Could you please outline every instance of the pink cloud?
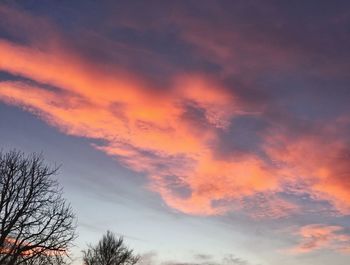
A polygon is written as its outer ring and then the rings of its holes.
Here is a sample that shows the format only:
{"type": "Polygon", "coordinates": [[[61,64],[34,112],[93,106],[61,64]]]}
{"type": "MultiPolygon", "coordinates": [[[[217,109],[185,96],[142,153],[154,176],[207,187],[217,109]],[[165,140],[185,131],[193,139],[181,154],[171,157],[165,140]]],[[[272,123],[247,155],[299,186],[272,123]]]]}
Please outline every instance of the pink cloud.
{"type": "Polygon", "coordinates": [[[212,203],[217,200],[230,200],[253,194],[257,191],[272,190],[278,188],[278,181],[262,161],[253,156],[240,161],[228,161],[218,160],[213,156],[211,144],[217,136],[215,130],[225,128],[231,118],[242,113],[246,113],[242,104],[229,94],[216,81],[201,75],[191,75],[175,77],[172,86],[156,94],[148,89],[148,84],[122,71],[112,75],[100,71],[98,67],[54,48],[40,51],[0,40],[1,70],[34,80],[39,85],[34,85],[19,81],[0,82],[0,96],[2,100],[11,104],[22,106],[32,111],[52,125],[71,135],[105,140],[105,144],[97,147],[115,157],[134,170],[148,173],[152,189],[160,193],[168,205],[187,213],[202,214],[214,214],[226,211],[226,207],[214,207],[212,203]],[[192,124],[182,120],[188,101],[204,111],[207,128],[199,132],[192,124]],[[189,198],[181,198],[173,195],[169,187],[163,184],[163,179],[171,174],[192,191],[189,198]],[[42,88],[40,84],[48,84],[58,88],[50,91],[42,88]]]}
{"type": "MultiPolygon", "coordinates": [[[[298,137],[289,137],[288,132],[278,133],[271,128],[272,132],[261,135],[263,141],[262,150],[274,164],[268,162],[257,155],[252,153],[237,157],[216,158],[216,142],[220,136],[218,132],[227,130],[233,118],[249,115],[260,118],[262,108],[254,110],[233,93],[228,90],[217,78],[200,73],[177,74],[169,78],[167,87],[155,89],[153,84],[118,66],[108,67],[82,57],[73,52],[63,44],[62,36],[52,32],[55,37],[48,42],[37,40],[27,46],[0,39],[0,70],[32,81],[0,81],[0,101],[25,108],[66,134],[93,139],[102,139],[104,144],[94,145],[98,149],[115,158],[134,171],[146,173],[150,181],[149,188],[160,194],[168,206],[188,214],[209,215],[222,214],[242,207],[255,218],[280,218],[299,212],[299,207],[278,197],[278,193],[286,191],[286,185],[297,186],[301,181],[305,184],[302,191],[308,194],[315,200],[325,200],[342,214],[348,214],[350,209],[348,148],[345,141],[337,138],[335,133],[330,126],[320,126],[319,135],[302,134],[298,137]],[[202,112],[205,126],[200,127],[184,118],[189,104],[202,112]]],[[[229,51],[216,46],[212,43],[202,44],[221,60],[229,51]]],[[[197,44],[201,42],[201,33],[193,41],[197,44]]],[[[349,123],[346,118],[334,123],[349,123]]],[[[218,36],[226,40],[225,34],[218,36]]],[[[227,39],[230,44],[234,39],[227,39]]]]}
{"type": "Polygon", "coordinates": [[[330,249],[338,252],[342,252],[347,253],[350,246],[350,235],[344,232],[344,228],[340,226],[330,226],[319,224],[314,224],[301,227],[297,233],[300,238],[300,243],[296,246],[289,250],[292,253],[299,254],[306,253],[318,250],[325,249],[330,249]]]}

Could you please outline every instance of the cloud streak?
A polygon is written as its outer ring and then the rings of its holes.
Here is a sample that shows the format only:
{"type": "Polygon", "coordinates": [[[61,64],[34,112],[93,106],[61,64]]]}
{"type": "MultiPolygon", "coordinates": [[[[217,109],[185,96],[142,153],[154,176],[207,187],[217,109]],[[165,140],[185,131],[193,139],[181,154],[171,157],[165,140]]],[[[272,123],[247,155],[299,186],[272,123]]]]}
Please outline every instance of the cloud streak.
{"type": "Polygon", "coordinates": [[[244,163],[217,160],[213,157],[210,145],[215,139],[217,130],[224,130],[231,117],[245,113],[243,107],[229,94],[213,81],[203,76],[195,75],[175,78],[173,86],[165,93],[152,94],[141,81],[131,81],[125,76],[116,77],[94,71],[89,72],[92,66],[77,62],[68,55],[53,51],[47,53],[16,45],[2,40],[0,46],[2,58],[0,66],[2,70],[34,80],[37,85],[18,81],[1,82],[1,96],[4,101],[25,107],[35,112],[49,123],[72,135],[104,140],[105,144],[96,147],[118,158],[134,170],[149,173],[152,183],[152,188],[160,193],[169,205],[189,213],[215,214],[225,209],[221,207],[213,208],[210,201],[238,197],[245,194],[253,194],[254,190],[264,190],[277,185],[275,180],[263,181],[262,179],[268,172],[258,158],[252,157],[245,159],[244,163]],[[179,185],[192,189],[190,197],[184,199],[174,196],[165,179],[174,175],[179,185]],[[188,110],[188,105],[202,112],[205,128],[198,130],[191,118],[185,117],[188,110]],[[233,180],[230,175],[233,170],[243,176],[233,180]],[[51,90],[43,88],[41,84],[53,86],[51,90]],[[213,177],[220,170],[220,176],[213,177]]]}
{"type": "Polygon", "coordinates": [[[350,235],[344,231],[344,227],[338,226],[331,226],[319,224],[314,224],[301,227],[297,234],[298,234],[301,239],[301,241],[298,245],[288,251],[292,253],[301,254],[323,249],[331,249],[338,252],[345,253],[349,253],[350,241],[350,235]]]}
{"type": "MultiPolygon", "coordinates": [[[[348,115],[342,113],[328,123],[318,121],[302,126],[299,118],[290,113],[282,117],[276,114],[284,113],[272,98],[259,97],[259,100],[253,100],[255,94],[249,97],[239,89],[230,87],[226,81],[227,72],[231,73],[236,53],[230,44],[236,43],[236,50],[245,45],[245,39],[239,34],[225,38],[225,32],[218,32],[223,48],[216,43],[204,42],[210,32],[196,30],[206,28],[190,20],[187,31],[182,31],[178,38],[188,44],[195,44],[200,54],[207,53],[209,58],[216,55],[224,71],[224,78],[201,70],[184,73],[175,73],[167,77],[166,85],[160,87],[153,82],[118,64],[102,63],[83,56],[69,45],[70,40],[43,20],[37,21],[19,12],[2,7],[2,12],[11,18],[12,11],[23,20],[42,25],[45,33],[49,32],[52,37],[27,36],[26,43],[0,38],[0,70],[16,77],[12,80],[0,81],[0,101],[19,106],[31,112],[66,134],[92,139],[94,147],[113,157],[134,171],[146,174],[149,179],[149,189],[160,194],[168,206],[183,213],[199,215],[218,215],[233,211],[244,211],[254,218],[283,218],[293,214],[301,214],[301,206],[285,198],[284,193],[297,197],[305,193],[314,201],[323,201],[343,215],[350,214],[350,197],[348,192],[350,185],[349,143],[346,134],[350,125],[348,115]],[[231,133],[239,124],[235,120],[252,118],[265,124],[254,133],[259,150],[231,150],[233,155],[221,155],[225,143],[221,135],[240,141],[239,137],[231,133]],[[223,60],[229,57],[230,63],[223,60]],[[189,34],[200,31],[195,35],[189,34]]],[[[296,62],[287,58],[294,58],[293,53],[285,54],[285,50],[277,52],[269,48],[272,64],[290,66],[282,64],[285,59],[298,65],[300,58],[296,62]]],[[[178,19],[170,21],[182,27],[178,19]]],[[[257,48],[260,55],[265,47],[257,48]]]]}

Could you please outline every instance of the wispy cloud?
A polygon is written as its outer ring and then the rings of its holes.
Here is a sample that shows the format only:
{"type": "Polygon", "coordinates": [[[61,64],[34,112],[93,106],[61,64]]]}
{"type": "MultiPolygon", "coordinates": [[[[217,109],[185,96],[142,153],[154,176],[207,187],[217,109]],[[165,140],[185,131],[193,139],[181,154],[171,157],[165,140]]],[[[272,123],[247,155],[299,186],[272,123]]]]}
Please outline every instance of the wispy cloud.
{"type": "Polygon", "coordinates": [[[333,250],[339,252],[348,253],[350,245],[350,235],[346,232],[344,227],[340,226],[333,226],[318,224],[314,224],[301,227],[297,233],[300,238],[300,243],[296,246],[288,250],[290,253],[299,254],[306,253],[318,250],[327,249],[333,250]]]}
{"type": "Polygon", "coordinates": [[[164,261],[160,261],[157,252],[149,252],[141,255],[141,261],[140,261],[142,265],[152,265],[156,264],[165,265],[254,265],[248,261],[236,256],[237,255],[229,254],[225,255],[222,257],[217,258],[211,255],[202,253],[194,255],[194,259],[192,261],[178,260],[173,261],[169,260],[164,261]]]}
{"type": "MultiPolygon", "coordinates": [[[[103,63],[78,53],[69,45],[70,39],[44,19],[36,20],[26,13],[1,7],[2,14],[6,17],[14,16],[42,28],[43,34],[27,35],[25,41],[0,39],[0,70],[13,75],[15,80],[0,81],[0,101],[19,106],[31,112],[66,134],[100,140],[94,147],[117,159],[127,167],[137,172],[145,173],[149,179],[149,189],[160,194],[169,207],[188,214],[205,215],[223,214],[235,210],[243,210],[255,218],[279,218],[300,213],[299,205],[279,195],[288,192],[295,196],[305,193],[314,201],[324,201],[342,214],[349,213],[350,205],[349,186],[349,147],[346,135],[350,123],[347,113],[338,113],[333,120],[311,122],[306,125],[293,113],[287,112],[274,101],[274,97],[266,97],[271,91],[261,92],[256,88],[247,93],[228,84],[226,72],[231,69],[236,57],[235,51],[230,48],[232,43],[236,43],[236,47],[246,47],[240,31],[229,38],[222,32],[218,32],[221,42],[209,43],[213,39],[207,37],[212,31],[206,32],[203,24],[190,20],[186,31],[177,18],[169,21],[182,29],[179,40],[195,46],[201,54],[206,53],[210,58],[217,57],[216,63],[226,70],[224,75],[209,74],[201,70],[169,74],[163,87],[118,64],[103,63]],[[236,138],[232,131],[235,126],[241,126],[236,119],[252,118],[265,125],[254,132],[256,149],[242,148],[237,152],[221,152],[225,143],[221,137],[236,138]],[[297,190],[301,182],[304,189],[297,190]]],[[[286,59],[296,64],[302,60],[301,55],[293,61],[295,49],[291,53],[269,47],[271,64],[279,65],[286,59]]],[[[15,25],[25,31],[25,23],[8,19],[9,28],[15,25]]],[[[266,47],[259,47],[251,53],[264,54],[259,50],[266,47]]],[[[255,79],[259,70],[254,67],[253,75],[255,79]]],[[[17,35],[12,29],[10,34],[17,35]]]]}

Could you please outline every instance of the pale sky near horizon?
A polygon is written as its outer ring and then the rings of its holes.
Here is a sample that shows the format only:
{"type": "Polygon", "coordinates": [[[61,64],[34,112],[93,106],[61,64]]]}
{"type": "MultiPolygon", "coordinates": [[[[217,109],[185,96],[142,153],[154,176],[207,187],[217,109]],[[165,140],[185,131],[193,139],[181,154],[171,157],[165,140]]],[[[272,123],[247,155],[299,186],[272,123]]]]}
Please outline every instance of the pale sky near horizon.
{"type": "Polygon", "coordinates": [[[210,264],[255,265],[346,265],[350,257],[350,70],[350,5],[348,1],[66,1],[27,1],[0,1],[0,148],[5,151],[15,148],[26,153],[42,152],[48,163],[61,165],[58,179],[78,218],[78,238],[72,251],[75,265],[81,264],[81,251],[90,243],[95,243],[108,230],[124,236],[127,244],[143,256],[143,265],[210,264]]]}

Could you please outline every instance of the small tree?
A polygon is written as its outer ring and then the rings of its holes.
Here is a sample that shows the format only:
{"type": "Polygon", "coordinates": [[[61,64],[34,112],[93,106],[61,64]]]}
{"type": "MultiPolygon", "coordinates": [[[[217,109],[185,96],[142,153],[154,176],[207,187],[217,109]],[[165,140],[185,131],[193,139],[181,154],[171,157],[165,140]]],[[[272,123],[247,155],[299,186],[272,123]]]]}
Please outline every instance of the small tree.
{"type": "Polygon", "coordinates": [[[139,256],[134,254],[132,249],[130,249],[124,245],[124,241],[123,237],[116,237],[112,232],[108,231],[99,242],[96,246],[89,246],[87,250],[83,252],[83,260],[85,265],[133,265],[137,263],[139,259],[139,256]]]}
{"type": "Polygon", "coordinates": [[[20,152],[16,151],[12,151],[5,153],[0,151],[0,265],[17,265],[21,264],[28,265],[57,264],[62,264],[64,259],[67,255],[67,251],[72,242],[75,237],[75,218],[71,208],[62,197],[62,193],[57,182],[51,177],[57,173],[57,168],[51,168],[45,165],[42,156],[34,154],[27,156],[20,152]]]}

